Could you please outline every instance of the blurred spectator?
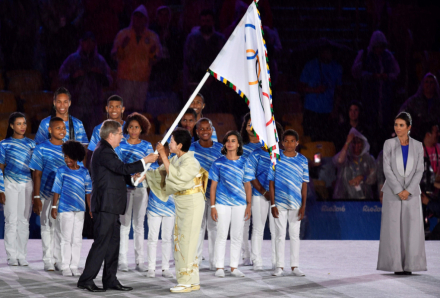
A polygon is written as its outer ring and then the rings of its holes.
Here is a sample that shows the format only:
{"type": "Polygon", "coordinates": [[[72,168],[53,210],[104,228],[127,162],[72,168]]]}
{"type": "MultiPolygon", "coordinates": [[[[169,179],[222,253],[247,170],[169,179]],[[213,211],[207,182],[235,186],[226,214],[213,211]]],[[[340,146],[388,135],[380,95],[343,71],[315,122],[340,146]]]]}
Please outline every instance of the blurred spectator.
{"type": "Polygon", "coordinates": [[[47,75],[47,71],[58,70],[63,61],[77,48],[78,32],[79,28],[82,24],[84,9],[82,0],[38,0],[38,5],[42,25],[39,30],[36,54],[37,55],[36,68],[47,75]]]}
{"type": "MultiPolygon", "coordinates": [[[[214,13],[209,10],[203,10],[200,15],[200,27],[194,27],[192,31],[188,36],[185,43],[184,56],[184,85],[185,89],[183,97],[188,98],[191,91],[195,89],[222,48],[225,42],[223,35],[214,30],[214,13]]],[[[222,110],[221,101],[222,92],[219,88],[224,88],[221,83],[217,82],[211,76],[205,84],[208,88],[204,91],[205,95],[211,99],[210,108],[216,111],[222,110]]]]}
{"type": "MultiPolygon", "coordinates": [[[[98,52],[105,58],[108,63],[112,63],[111,54],[114,39],[119,30],[119,15],[123,9],[123,0],[84,0],[84,7],[85,11],[84,18],[84,29],[87,31],[91,31],[96,37],[98,52]]],[[[112,65],[113,69],[116,65],[112,65]]]]}
{"type": "Polygon", "coordinates": [[[133,12],[130,26],[120,31],[115,38],[112,54],[116,59],[118,63],[117,75],[118,81],[118,93],[124,100],[124,104],[128,112],[136,111],[141,113],[145,111],[145,105],[152,66],[161,57],[161,47],[158,36],[152,31],[148,29],[148,14],[145,6],[141,5],[133,12]]]}
{"type": "Polygon", "coordinates": [[[432,193],[439,192],[435,190],[435,184],[436,176],[440,175],[440,161],[439,157],[440,149],[440,144],[438,143],[439,133],[439,127],[437,123],[433,122],[428,122],[423,125],[422,130],[423,135],[424,133],[423,141],[424,153],[425,165],[425,169],[423,177],[421,183],[421,187],[423,192],[432,193]]]}
{"type": "Polygon", "coordinates": [[[354,128],[352,128],[347,138],[347,140],[342,150],[333,158],[333,162],[338,169],[337,179],[333,195],[333,199],[368,199],[370,200],[374,198],[373,194],[372,187],[376,181],[376,163],[374,158],[369,153],[370,146],[367,139],[359,132],[354,128]]]}
{"type": "Polygon", "coordinates": [[[383,194],[381,190],[385,181],[385,177],[383,169],[383,149],[379,154],[376,160],[376,166],[377,182],[377,186],[379,198],[382,203],[383,194]]]}
{"type": "Polygon", "coordinates": [[[194,27],[192,31],[188,36],[185,43],[184,56],[184,77],[186,81],[185,85],[192,84],[197,85],[203,77],[211,64],[219,53],[225,42],[223,35],[214,30],[214,13],[209,10],[203,10],[200,15],[200,27],[194,27]]]}
{"type": "MultiPolygon", "coordinates": [[[[413,96],[406,100],[404,104],[401,106],[400,111],[405,111],[411,114],[413,121],[413,128],[421,128],[424,122],[433,122],[440,123],[440,88],[436,76],[431,73],[427,73],[424,77],[417,92],[413,96]]],[[[412,128],[412,133],[416,135],[420,134],[412,128]]],[[[423,141],[423,135],[419,141],[423,141]]]]}
{"type": "Polygon", "coordinates": [[[104,102],[102,91],[103,86],[109,86],[112,82],[111,70],[103,57],[98,54],[96,42],[94,35],[90,32],[86,32],[80,41],[80,45],[77,51],[69,56],[62,65],[59,71],[59,79],[71,92],[72,96],[75,100],[75,104],[70,108],[72,113],[77,117],[82,120],[88,135],[91,135],[94,127],[102,121],[103,110],[104,102]]]}
{"type": "Polygon", "coordinates": [[[34,58],[34,52],[37,32],[40,25],[36,0],[2,0],[0,3],[0,12],[1,28],[0,33],[1,37],[1,46],[6,57],[4,66],[7,70],[22,69],[29,69],[33,68],[34,58]]]}
{"type": "Polygon", "coordinates": [[[363,107],[361,103],[357,101],[352,101],[349,105],[347,116],[349,117],[343,123],[339,125],[335,132],[335,138],[334,142],[337,153],[343,148],[346,137],[351,129],[354,128],[362,134],[369,140],[371,140],[371,135],[367,125],[365,123],[363,107]]]}
{"type": "Polygon", "coordinates": [[[177,77],[179,69],[182,69],[183,41],[177,29],[171,25],[172,14],[171,9],[167,6],[162,6],[157,9],[156,13],[155,22],[150,27],[159,37],[162,48],[162,54],[161,59],[158,63],[154,65],[151,77],[151,89],[155,91],[169,91],[173,87],[177,77]]]}
{"type": "Polygon", "coordinates": [[[300,78],[299,91],[304,94],[305,99],[304,108],[303,125],[305,135],[310,136],[313,141],[320,141],[329,140],[332,134],[334,126],[334,120],[337,116],[342,82],[342,67],[333,60],[333,49],[329,46],[321,47],[319,57],[310,61],[305,65],[300,78]]]}
{"type": "MultiPolygon", "coordinates": [[[[225,0],[220,11],[219,19],[220,27],[219,27],[221,32],[228,27],[237,17],[241,18],[243,16],[244,12],[241,16],[237,16],[236,12],[239,6],[245,6],[245,12],[248,7],[254,0],[225,0]]],[[[261,18],[263,26],[268,26],[269,28],[273,28],[273,16],[270,5],[270,1],[258,1],[258,7],[261,14],[261,18]]]]}
{"type": "MultiPolygon", "coordinates": [[[[240,21],[246,12],[248,8],[248,5],[242,1],[241,0],[237,0],[236,2],[235,0],[235,5],[233,19],[227,27],[226,27],[221,30],[224,35],[226,40],[228,39],[235,29],[237,25],[240,21]]],[[[226,21],[222,20],[221,19],[220,23],[224,23],[226,21]]]]}
{"type": "Polygon", "coordinates": [[[206,10],[216,11],[215,1],[211,0],[182,0],[183,8],[181,15],[180,21],[180,26],[183,33],[185,37],[191,32],[192,32],[193,28],[199,25],[199,17],[201,13],[206,10]]]}
{"type": "MultiPolygon", "coordinates": [[[[440,201],[437,199],[433,199],[429,197],[422,193],[421,197],[423,205],[425,205],[427,209],[431,212],[432,212],[432,215],[438,218],[440,218],[440,201]]],[[[440,240],[440,223],[437,223],[437,224],[431,232],[427,235],[426,236],[426,240],[440,240]]]]}
{"type": "Polygon", "coordinates": [[[393,116],[393,102],[395,95],[394,85],[400,72],[399,66],[392,53],[387,49],[388,43],[384,34],[380,31],[375,31],[372,35],[367,49],[359,51],[352,67],[352,74],[354,78],[360,80],[362,87],[362,101],[365,110],[365,114],[369,116],[370,120],[369,122],[373,128],[382,128],[384,134],[388,134],[389,121],[393,116]]]}

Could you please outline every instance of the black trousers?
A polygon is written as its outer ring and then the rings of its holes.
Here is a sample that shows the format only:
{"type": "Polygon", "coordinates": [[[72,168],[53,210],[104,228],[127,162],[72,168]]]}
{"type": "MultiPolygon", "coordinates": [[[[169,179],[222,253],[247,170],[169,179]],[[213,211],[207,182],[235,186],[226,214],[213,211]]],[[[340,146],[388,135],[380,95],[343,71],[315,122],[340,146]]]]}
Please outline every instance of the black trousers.
{"type": "Polygon", "coordinates": [[[94,241],[88,255],[83,273],[79,278],[78,285],[90,285],[94,284],[93,280],[95,279],[100,270],[101,266],[104,260],[104,266],[102,282],[104,288],[109,288],[117,285],[119,282],[116,277],[118,262],[120,239],[120,226],[119,215],[103,212],[99,212],[97,213],[93,213],[94,229],[94,241]]]}

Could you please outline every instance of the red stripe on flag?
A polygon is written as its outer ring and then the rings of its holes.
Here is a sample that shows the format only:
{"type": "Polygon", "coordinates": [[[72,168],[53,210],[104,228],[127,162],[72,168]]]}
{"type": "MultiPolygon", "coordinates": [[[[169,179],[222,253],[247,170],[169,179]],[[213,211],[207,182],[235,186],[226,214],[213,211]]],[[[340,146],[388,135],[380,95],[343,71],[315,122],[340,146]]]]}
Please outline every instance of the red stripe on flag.
{"type": "Polygon", "coordinates": [[[269,120],[266,124],[266,126],[269,126],[272,122],[272,120],[269,120]]]}
{"type": "Polygon", "coordinates": [[[269,100],[269,97],[267,93],[263,92],[262,91],[263,96],[266,96],[269,100]]]}

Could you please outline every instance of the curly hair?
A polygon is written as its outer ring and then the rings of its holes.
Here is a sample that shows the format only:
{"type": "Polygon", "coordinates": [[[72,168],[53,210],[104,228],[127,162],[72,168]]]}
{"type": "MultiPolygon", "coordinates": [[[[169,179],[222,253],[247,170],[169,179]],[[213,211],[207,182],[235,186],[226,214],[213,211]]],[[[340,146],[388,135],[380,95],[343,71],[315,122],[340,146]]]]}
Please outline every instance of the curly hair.
{"type": "Polygon", "coordinates": [[[148,135],[151,127],[151,125],[149,121],[146,117],[141,114],[135,112],[131,114],[126,118],[126,121],[123,127],[123,133],[127,135],[128,135],[128,130],[129,126],[132,121],[137,121],[139,124],[141,128],[141,135],[148,135]]]}
{"type": "Polygon", "coordinates": [[[84,147],[80,142],[72,140],[69,140],[62,144],[62,151],[65,156],[67,156],[73,160],[78,161],[82,161],[84,158],[86,153],[84,147]]]}
{"type": "Polygon", "coordinates": [[[243,154],[243,139],[239,132],[235,130],[231,130],[233,131],[228,131],[224,137],[222,142],[223,146],[221,150],[221,153],[226,156],[227,150],[225,146],[229,136],[233,135],[236,136],[239,144],[239,146],[237,150],[237,155],[240,156],[243,154]]]}

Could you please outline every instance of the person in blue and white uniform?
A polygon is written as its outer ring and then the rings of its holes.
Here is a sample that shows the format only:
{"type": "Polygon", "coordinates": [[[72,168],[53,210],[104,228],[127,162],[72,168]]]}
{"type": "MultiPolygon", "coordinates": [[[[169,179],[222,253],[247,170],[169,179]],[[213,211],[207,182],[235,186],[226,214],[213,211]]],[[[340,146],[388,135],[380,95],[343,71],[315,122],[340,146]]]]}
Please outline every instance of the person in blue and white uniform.
{"type": "Polygon", "coordinates": [[[44,270],[49,271],[61,270],[61,258],[59,232],[56,228],[56,221],[50,215],[53,197],[52,189],[57,170],[61,167],[65,165],[62,149],[63,140],[66,134],[66,127],[62,118],[58,117],[51,117],[49,125],[49,131],[51,138],[37,145],[33,153],[29,166],[33,171],[33,180],[34,184],[33,191],[33,209],[34,213],[40,216],[41,237],[43,256],[44,270]]]}
{"type": "Polygon", "coordinates": [[[78,141],[68,141],[62,145],[62,151],[64,154],[65,165],[61,167],[57,170],[52,190],[54,194],[52,205],[51,214],[52,218],[56,219],[60,231],[61,263],[62,276],[80,276],[78,269],[78,265],[80,260],[82,241],[82,234],[86,201],[90,209],[90,199],[92,188],[92,183],[90,175],[86,168],[77,163],[85,158],[85,149],[78,141]]]}
{"type": "MultiPolygon", "coordinates": [[[[205,107],[205,100],[204,96],[200,93],[198,93],[191,104],[190,107],[191,108],[195,111],[197,115],[196,119],[197,123],[201,118],[204,118],[203,113],[202,115],[203,110],[205,107]]],[[[217,134],[214,126],[212,124],[212,133],[211,137],[212,141],[217,142],[218,142],[217,134]]]]}
{"type": "MultiPolygon", "coordinates": [[[[196,125],[196,132],[199,138],[200,139],[192,144],[189,150],[194,152],[194,156],[199,162],[202,168],[209,172],[212,164],[215,160],[222,156],[221,150],[223,145],[213,140],[212,135],[214,133],[212,123],[208,118],[200,118],[196,125]]],[[[206,230],[208,230],[208,245],[210,269],[215,271],[214,249],[217,230],[216,224],[212,219],[210,212],[210,188],[211,182],[209,179],[205,195],[206,201],[205,210],[202,223],[199,239],[197,254],[200,265],[202,260],[203,246],[206,230]]]]}
{"type": "Polygon", "coordinates": [[[240,134],[236,131],[229,131],[225,136],[223,140],[223,147],[221,151],[224,156],[220,157],[213,163],[209,172],[209,177],[211,181],[210,199],[211,203],[211,214],[212,218],[217,224],[217,234],[214,251],[217,271],[216,269],[215,277],[225,277],[224,265],[226,242],[229,230],[231,240],[230,259],[231,275],[234,277],[242,277],[246,276],[237,268],[239,263],[243,234],[244,221],[250,220],[251,211],[252,188],[250,182],[255,179],[247,159],[242,157],[243,149],[243,143],[240,134]]]}
{"type": "Polygon", "coordinates": [[[26,259],[27,253],[27,244],[29,237],[29,221],[31,213],[32,203],[32,191],[33,187],[29,165],[33,151],[36,145],[34,141],[25,136],[27,125],[25,115],[16,111],[10,115],[7,129],[6,138],[0,142],[0,168],[4,173],[5,200],[4,205],[5,226],[4,237],[4,242],[9,266],[29,266],[26,259]]]}
{"type": "MultiPolygon", "coordinates": [[[[260,148],[261,144],[252,129],[250,113],[247,113],[244,117],[241,128],[240,133],[243,139],[243,153],[242,157],[246,158],[255,150],[260,148]]],[[[241,252],[242,261],[244,266],[248,266],[252,265],[251,258],[251,249],[249,243],[249,234],[250,224],[252,219],[244,222],[243,238],[243,242],[241,252]]]]}
{"type": "Polygon", "coordinates": [[[74,117],[69,114],[69,108],[71,104],[71,95],[69,91],[64,87],[60,87],[54,92],[53,108],[51,116],[44,118],[41,122],[38,129],[37,133],[35,137],[35,142],[39,144],[50,138],[48,129],[49,127],[50,119],[53,117],[58,117],[62,118],[65,123],[66,129],[66,134],[63,141],[71,140],[75,140],[79,142],[84,145],[88,145],[89,141],[84,128],[82,121],[74,117]]]}
{"type": "MultiPolygon", "coordinates": [[[[147,277],[151,278],[155,278],[156,262],[156,255],[159,232],[161,232],[162,270],[162,276],[168,278],[173,278],[173,274],[169,271],[170,265],[170,257],[173,245],[173,231],[175,220],[175,205],[173,195],[169,196],[166,202],[160,200],[154,190],[150,189],[147,209],[148,231],[148,242],[147,246],[148,264],[148,268],[147,277]]],[[[154,170],[160,167],[163,163],[160,155],[158,160],[150,166],[150,169],[154,170]]],[[[166,142],[163,147],[167,156],[169,156],[169,146],[166,142]]]]}
{"type": "MultiPolygon", "coordinates": [[[[127,258],[129,234],[132,221],[133,219],[134,242],[136,270],[143,272],[148,271],[144,263],[144,225],[145,217],[148,201],[147,189],[141,184],[136,187],[131,187],[127,186],[127,207],[124,215],[120,216],[121,227],[120,232],[120,242],[118,270],[128,272],[128,263],[127,258]]],[[[123,129],[123,133],[129,135],[128,139],[120,142],[119,148],[121,152],[121,158],[124,163],[133,163],[154,152],[153,148],[150,142],[140,139],[141,136],[147,136],[151,125],[147,118],[138,113],[133,113],[128,116],[123,129]]]]}
{"type": "MultiPolygon", "coordinates": [[[[123,126],[125,125],[125,121],[122,119],[125,108],[123,104],[123,98],[117,95],[111,95],[107,100],[106,110],[107,114],[107,118],[119,122],[123,126]]],[[[102,123],[94,127],[92,134],[89,144],[87,148],[90,151],[94,151],[98,143],[101,139],[99,132],[102,126],[102,123]]],[[[128,137],[125,133],[121,141],[125,141],[128,137]]]]}
{"type": "Polygon", "coordinates": [[[277,163],[275,172],[271,171],[269,174],[271,197],[271,211],[274,218],[276,241],[276,268],[272,276],[283,276],[285,244],[287,223],[289,224],[290,248],[290,259],[291,275],[296,276],[303,276],[305,275],[299,268],[300,229],[301,221],[304,217],[305,213],[307,194],[307,184],[309,180],[308,162],[306,157],[296,151],[299,141],[299,134],[295,131],[290,129],[285,131],[282,137],[284,149],[280,154],[280,159],[277,163]]]}

